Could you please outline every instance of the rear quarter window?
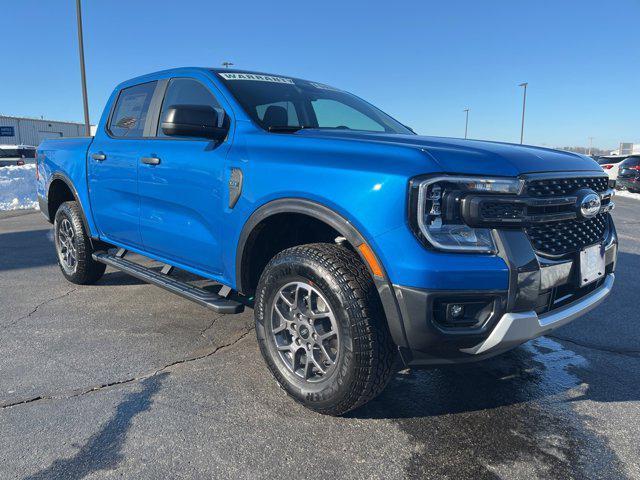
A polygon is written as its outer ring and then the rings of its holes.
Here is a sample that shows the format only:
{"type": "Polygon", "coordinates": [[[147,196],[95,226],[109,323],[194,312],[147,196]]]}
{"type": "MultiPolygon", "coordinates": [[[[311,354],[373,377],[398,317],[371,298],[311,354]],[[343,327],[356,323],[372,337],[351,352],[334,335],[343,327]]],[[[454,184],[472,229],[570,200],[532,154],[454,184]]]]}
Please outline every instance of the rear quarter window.
{"type": "Polygon", "coordinates": [[[122,89],[118,96],[108,127],[109,132],[115,137],[130,137],[128,138],[142,137],[144,130],[149,108],[155,89],[157,82],[154,81],[122,89]]]}

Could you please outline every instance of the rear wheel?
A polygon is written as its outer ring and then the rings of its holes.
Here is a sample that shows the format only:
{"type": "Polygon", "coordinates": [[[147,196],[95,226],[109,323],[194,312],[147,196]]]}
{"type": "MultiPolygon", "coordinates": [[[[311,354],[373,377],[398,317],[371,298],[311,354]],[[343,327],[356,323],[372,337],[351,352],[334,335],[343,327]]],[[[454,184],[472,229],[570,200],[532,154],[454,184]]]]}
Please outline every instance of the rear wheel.
{"type": "Polygon", "coordinates": [[[83,224],[79,206],[74,200],[62,204],[57,210],[54,221],[55,243],[59,266],[66,279],[73,283],[80,284],[92,284],[99,280],[105,272],[106,265],[93,260],[92,255],[93,251],[91,243],[83,224]]]}
{"type": "Polygon", "coordinates": [[[325,414],[338,415],[343,414],[369,401],[382,391],[393,373],[397,351],[390,337],[378,295],[370,275],[356,254],[344,247],[330,244],[309,244],[288,249],[278,254],[266,267],[259,282],[254,308],[257,336],[262,354],[271,371],[284,390],[295,399],[309,408],[325,414]]]}

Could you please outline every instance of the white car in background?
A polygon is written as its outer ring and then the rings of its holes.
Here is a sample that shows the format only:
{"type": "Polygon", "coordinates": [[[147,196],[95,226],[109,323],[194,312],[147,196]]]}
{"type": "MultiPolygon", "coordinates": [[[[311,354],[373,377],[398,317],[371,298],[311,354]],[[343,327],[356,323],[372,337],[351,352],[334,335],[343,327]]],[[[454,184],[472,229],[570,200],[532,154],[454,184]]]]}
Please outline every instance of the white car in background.
{"type": "Polygon", "coordinates": [[[36,147],[25,145],[0,145],[0,167],[30,164],[35,163],[36,151],[36,147]]]}
{"type": "Polygon", "coordinates": [[[627,155],[609,155],[607,156],[602,156],[598,158],[599,165],[603,168],[605,172],[611,180],[616,180],[618,176],[620,164],[623,161],[629,156],[627,155]]]}

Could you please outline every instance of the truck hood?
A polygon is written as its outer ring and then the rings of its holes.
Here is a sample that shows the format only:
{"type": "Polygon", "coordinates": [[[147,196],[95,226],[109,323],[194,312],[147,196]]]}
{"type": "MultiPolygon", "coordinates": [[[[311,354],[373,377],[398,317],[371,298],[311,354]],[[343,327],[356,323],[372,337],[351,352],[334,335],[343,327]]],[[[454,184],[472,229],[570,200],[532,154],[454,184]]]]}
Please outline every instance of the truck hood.
{"type": "Polygon", "coordinates": [[[494,175],[501,176],[515,176],[526,173],[572,171],[602,171],[601,167],[591,158],[574,153],[538,147],[486,141],[412,135],[355,132],[343,130],[310,130],[300,130],[296,135],[367,143],[403,146],[420,150],[440,167],[443,173],[494,175]]]}

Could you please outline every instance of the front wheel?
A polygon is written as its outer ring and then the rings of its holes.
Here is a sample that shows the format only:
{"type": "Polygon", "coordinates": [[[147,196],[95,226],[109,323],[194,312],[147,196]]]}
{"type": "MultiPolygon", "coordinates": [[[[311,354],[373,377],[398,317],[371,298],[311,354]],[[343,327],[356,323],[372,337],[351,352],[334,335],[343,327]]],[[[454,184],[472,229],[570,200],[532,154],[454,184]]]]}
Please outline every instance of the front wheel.
{"type": "Polygon", "coordinates": [[[274,376],[287,393],[307,407],[325,414],[341,415],[369,401],[382,391],[393,373],[397,351],[391,339],[378,295],[370,275],[356,254],[345,247],[329,244],[310,244],[290,248],[280,253],[269,262],[260,279],[255,300],[256,331],[262,355],[274,376]]]}
{"type": "Polygon", "coordinates": [[[93,260],[92,255],[93,251],[90,239],[83,225],[80,209],[77,202],[71,201],[61,204],[56,213],[54,223],[54,240],[60,269],[67,280],[76,284],[93,284],[102,277],[106,269],[106,265],[93,260]]]}

